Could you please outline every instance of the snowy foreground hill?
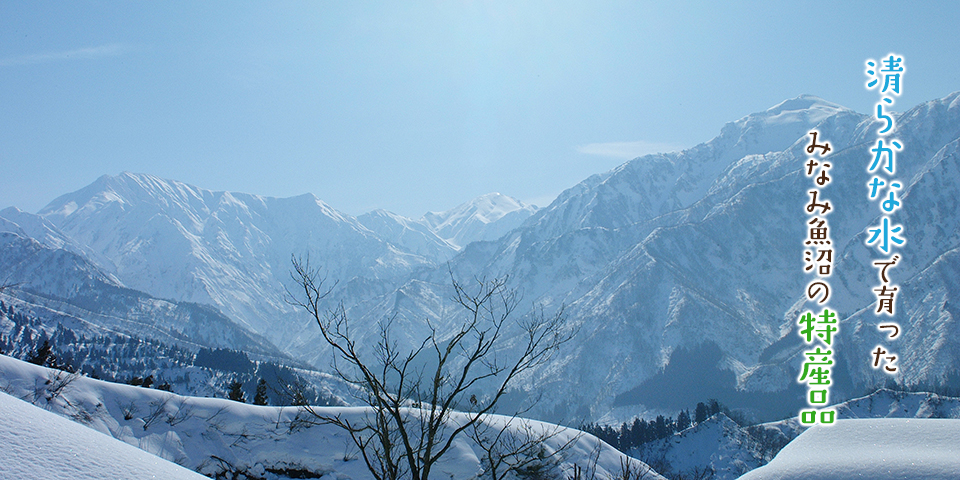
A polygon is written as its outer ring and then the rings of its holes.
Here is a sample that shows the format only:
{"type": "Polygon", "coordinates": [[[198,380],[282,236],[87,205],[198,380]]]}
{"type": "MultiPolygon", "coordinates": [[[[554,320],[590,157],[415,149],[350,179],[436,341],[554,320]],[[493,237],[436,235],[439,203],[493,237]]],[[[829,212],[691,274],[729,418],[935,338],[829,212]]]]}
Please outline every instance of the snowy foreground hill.
{"type": "Polygon", "coordinates": [[[956,479],[960,474],[960,447],[956,444],[960,434],[960,421],[940,419],[906,420],[895,419],[862,419],[840,421],[829,427],[819,426],[813,427],[784,448],[770,464],[750,472],[740,478],[744,480],[849,480],[867,478],[873,480],[941,480],[956,479]]]}
{"type": "MultiPolygon", "coordinates": [[[[329,425],[316,425],[304,411],[295,407],[255,406],[222,399],[187,397],[150,389],[110,383],[36,366],[0,354],[0,430],[0,439],[6,440],[0,449],[0,478],[195,478],[178,465],[211,477],[261,479],[314,478],[347,480],[372,478],[345,432],[329,425]],[[118,440],[158,456],[152,457],[125,445],[117,446],[118,440]],[[54,416],[51,412],[73,420],[76,424],[54,416]],[[135,468],[139,473],[129,475],[122,473],[135,468]]],[[[498,431],[505,426],[505,440],[514,438],[520,441],[550,433],[530,452],[552,478],[571,478],[577,468],[588,478],[611,479],[627,464],[636,471],[649,468],[584,432],[535,421],[492,416],[487,424],[498,431]]],[[[464,435],[434,469],[435,478],[472,480],[480,475],[484,451],[464,435]]],[[[357,422],[369,413],[366,408],[317,407],[324,414],[340,414],[357,422]]],[[[644,478],[663,479],[650,470],[644,478]]],[[[454,425],[458,420],[455,415],[449,421],[454,425]]]]}
{"type": "MultiPolygon", "coordinates": [[[[186,397],[149,389],[110,383],[40,367],[0,355],[0,477],[27,480],[37,478],[201,478],[192,471],[215,477],[261,479],[312,478],[349,480],[371,478],[344,432],[329,426],[313,424],[305,413],[295,407],[259,407],[221,399],[186,397]]],[[[960,453],[955,440],[960,437],[960,399],[929,394],[883,391],[836,406],[841,419],[835,427],[802,430],[794,419],[743,428],[721,414],[668,438],[631,452],[671,478],[704,478],[730,480],[751,469],[743,478],[787,480],[870,478],[877,480],[909,479],[952,480],[960,470],[960,453]],[[762,467],[780,446],[796,436],[768,465],[762,467]]],[[[663,479],[645,464],[624,455],[589,434],[536,421],[491,417],[491,427],[507,426],[508,437],[522,440],[546,431],[553,434],[534,450],[541,456],[559,449],[557,456],[543,460],[549,478],[585,478],[619,480],[624,463],[645,474],[642,479],[663,479]]],[[[480,477],[483,449],[465,437],[441,464],[438,478],[473,479],[480,477]]],[[[323,410],[361,419],[366,409],[341,407],[323,410]]]]}
{"type": "Polygon", "coordinates": [[[44,478],[59,478],[75,480],[121,478],[132,480],[148,479],[193,480],[206,478],[194,472],[125,443],[0,392],[0,478],[25,480],[44,478]]]}

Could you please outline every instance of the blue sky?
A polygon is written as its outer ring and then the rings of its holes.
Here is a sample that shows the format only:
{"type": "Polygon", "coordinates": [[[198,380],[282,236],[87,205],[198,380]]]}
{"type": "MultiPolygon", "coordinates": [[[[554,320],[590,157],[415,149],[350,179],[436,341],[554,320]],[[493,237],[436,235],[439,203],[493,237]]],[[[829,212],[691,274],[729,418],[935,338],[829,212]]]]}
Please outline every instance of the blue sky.
{"type": "Polygon", "coordinates": [[[864,60],[895,52],[904,56],[907,68],[898,110],[960,90],[960,44],[954,32],[960,2],[844,2],[668,2],[353,2],[0,2],[0,205],[35,211],[59,195],[84,187],[101,175],[131,170],[183,181],[205,188],[284,197],[310,192],[350,215],[381,207],[410,217],[446,209],[493,190],[542,205],[564,189],[640,154],[692,146],[716,136],[723,124],[806,92],[866,113],[879,97],[864,88],[864,60]]]}

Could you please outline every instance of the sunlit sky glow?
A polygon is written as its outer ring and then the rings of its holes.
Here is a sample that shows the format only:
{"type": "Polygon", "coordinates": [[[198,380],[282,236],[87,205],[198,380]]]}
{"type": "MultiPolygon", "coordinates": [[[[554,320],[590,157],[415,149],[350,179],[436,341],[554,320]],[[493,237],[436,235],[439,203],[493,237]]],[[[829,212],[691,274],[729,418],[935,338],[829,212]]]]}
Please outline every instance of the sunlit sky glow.
{"type": "Polygon", "coordinates": [[[894,52],[904,55],[907,67],[898,111],[960,89],[960,45],[954,32],[960,2],[814,2],[471,2],[311,2],[1,2],[0,7],[0,205],[35,212],[58,195],[84,187],[101,175],[133,171],[184,181],[205,188],[283,197],[312,192],[336,208],[354,215],[379,207],[412,217],[451,207],[493,190],[541,205],[578,182],[641,154],[686,148],[716,136],[724,123],[806,93],[867,113],[878,97],[864,88],[864,59],[894,52]]]}

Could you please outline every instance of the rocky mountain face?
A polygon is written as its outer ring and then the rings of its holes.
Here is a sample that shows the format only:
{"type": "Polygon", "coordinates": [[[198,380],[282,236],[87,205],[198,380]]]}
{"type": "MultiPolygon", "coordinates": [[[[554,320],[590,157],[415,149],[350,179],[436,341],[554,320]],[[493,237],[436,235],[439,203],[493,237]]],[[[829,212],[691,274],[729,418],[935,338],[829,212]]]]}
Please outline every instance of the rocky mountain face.
{"type": "MultiPolygon", "coordinates": [[[[377,322],[392,317],[405,334],[399,340],[412,343],[431,327],[452,328],[462,312],[452,301],[451,279],[506,277],[523,294],[516,318],[541,307],[547,314],[562,308],[577,334],[551,362],[524,379],[523,390],[544,393],[534,415],[550,419],[595,419],[605,415],[670,407],[653,390],[690,391],[750,409],[762,417],[779,417],[795,409],[803,397],[795,391],[803,347],[794,325],[805,306],[802,246],[810,181],[803,172],[810,130],[832,145],[833,180],[821,193],[835,205],[830,217],[836,259],[831,305],[841,316],[834,395],[839,400],[889,379],[869,367],[869,350],[880,338],[872,308],[876,274],[870,264],[877,255],[863,243],[880,213],[867,197],[868,164],[878,125],[872,118],[812,96],[801,96],[727,124],[716,138],[682,152],[643,156],[573,186],[540,211],[495,193],[440,214],[429,213],[416,221],[379,210],[356,218],[337,211],[311,195],[282,199],[207,190],[146,175],[105,176],[85,189],[60,197],[35,216],[12,209],[1,211],[7,230],[83,257],[99,268],[105,280],[158,297],[213,305],[248,330],[261,333],[286,352],[322,367],[330,360],[315,331],[284,299],[292,255],[309,255],[329,279],[339,281],[327,301],[344,303],[361,339],[375,339],[377,322]],[[750,403],[760,397],[777,411],[750,403]]],[[[960,228],[956,199],[960,193],[957,147],[960,140],[960,94],[952,94],[896,116],[896,135],[906,147],[897,156],[897,177],[906,182],[897,218],[908,240],[895,273],[901,289],[896,316],[905,334],[896,344],[903,372],[892,380],[908,384],[941,381],[960,366],[955,319],[960,228]]]]}

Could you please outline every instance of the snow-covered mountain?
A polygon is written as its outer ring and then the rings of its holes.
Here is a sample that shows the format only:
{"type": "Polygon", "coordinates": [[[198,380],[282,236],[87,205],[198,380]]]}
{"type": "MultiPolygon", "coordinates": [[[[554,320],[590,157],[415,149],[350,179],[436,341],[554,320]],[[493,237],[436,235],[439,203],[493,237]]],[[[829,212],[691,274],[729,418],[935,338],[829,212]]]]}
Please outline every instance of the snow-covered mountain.
{"type": "Polygon", "coordinates": [[[89,259],[96,264],[106,265],[110,263],[108,259],[99,255],[87,246],[68,237],[55,226],[43,217],[23,211],[15,207],[8,207],[0,211],[0,232],[6,232],[13,233],[25,238],[32,238],[44,246],[54,249],[63,249],[89,259]]]}
{"type": "Polygon", "coordinates": [[[163,298],[213,305],[252,331],[264,334],[283,348],[300,325],[289,319],[298,313],[284,301],[292,255],[309,255],[353,297],[362,297],[370,280],[382,288],[420,268],[435,266],[450,259],[462,245],[477,239],[495,238],[520,223],[534,208],[499,194],[486,195],[448,212],[427,215],[444,219],[440,230],[380,209],[356,218],[336,210],[310,194],[283,199],[228,192],[213,192],[179,182],[142,174],[124,173],[116,177],[104,176],[89,186],[56,199],[34,216],[11,207],[0,213],[24,233],[51,247],[64,248],[84,255],[126,286],[163,298]],[[450,241],[437,234],[449,235],[450,241]]]}
{"type": "Polygon", "coordinates": [[[495,240],[517,227],[538,210],[535,205],[528,205],[514,198],[498,193],[490,193],[476,198],[444,212],[429,212],[424,215],[421,221],[440,237],[461,248],[475,241],[490,241],[495,240]]]}
{"type": "Polygon", "coordinates": [[[357,221],[380,237],[413,253],[420,255],[437,262],[444,262],[453,257],[460,250],[458,246],[442,238],[422,221],[416,221],[381,209],[377,209],[357,217],[357,221]]]}
{"type": "Polygon", "coordinates": [[[537,210],[537,206],[525,204],[514,198],[498,193],[490,193],[478,197],[449,210],[441,212],[429,212],[417,221],[380,209],[358,216],[357,220],[366,227],[387,241],[413,252],[441,262],[447,261],[468,244],[478,241],[493,241],[517,227],[537,210]]]}
{"type": "Polygon", "coordinates": [[[644,460],[664,475],[698,478],[709,478],[713,480],[732,480],[747,472],[764,464],[759,443],[749,432],[738,425],[723,413],[719,413],[702,422],[670,437],[644,444],[629,453],[644,460]]]}

